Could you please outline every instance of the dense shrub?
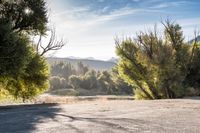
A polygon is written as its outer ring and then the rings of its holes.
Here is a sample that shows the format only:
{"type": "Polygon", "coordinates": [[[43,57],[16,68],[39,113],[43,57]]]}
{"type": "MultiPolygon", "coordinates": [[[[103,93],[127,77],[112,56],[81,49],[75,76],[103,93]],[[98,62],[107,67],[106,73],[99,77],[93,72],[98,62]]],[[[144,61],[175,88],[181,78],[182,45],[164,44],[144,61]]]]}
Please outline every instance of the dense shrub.
{"type": "Polygon", "coordinates": [[[199,88],[199,81],[200,77],[199,72],[200,64],[199,51],[199,45],[197,42],[193,42],[193,44],[188,43],[184,41],[183,33],[180,26],[167,20],[164,24],[164,32],[162,36],[158,36],[156,29],[154,31],[146,32],[140,32],[135,39],[128,38],[123,40],[116,40],[116,50],[117,54],[120,58],[118,66],[119,73],[124,80],[128,83],[135,87],[135,93],[137,98],[151,99],[168,98],[175,98],[180,97],[187,96],[189,91],[188,90],[189,87],[199,88]]]}

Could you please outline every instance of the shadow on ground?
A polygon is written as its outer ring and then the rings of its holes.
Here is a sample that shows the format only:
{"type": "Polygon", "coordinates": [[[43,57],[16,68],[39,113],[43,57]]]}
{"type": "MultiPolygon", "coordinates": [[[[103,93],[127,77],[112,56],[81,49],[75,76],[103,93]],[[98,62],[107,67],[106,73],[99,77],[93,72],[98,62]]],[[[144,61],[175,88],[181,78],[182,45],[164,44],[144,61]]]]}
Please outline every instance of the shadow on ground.
{"type": "Polygon", "coordinates": [[[117,130],[124,132],[130,132],[132,131],[128,128],[124,127],[118,122],[133,123],[144,124],[144,122],[139,120],[124,118],[103,118],[79,117],[68,115],[65,114],[62,110],[58,104],[40,104],[36,105],[23,105],[5,106],[1,106],[0,109],[0,133],[22,133],[43,132],[64,132],[68,131],[71,132],[82,133],[90,129],[86,129],[80,128],[76,125],[76,122],[81,123],[79,122],[99,127],[101,130],[102,126],[105,129],[110,129],[111,127],[117,130]],[[42,127],[37,127],[38,125],[42,127]],[[61,125],[57,124],[60,123],[61,125]],[[54,127],[51,126],[56,126],[54,127]]]}
{"type": "MultiPolygon", "coordinates": [[[[61,114],[57,114],[68,119],[69,117],[70,119],[69,123],[76,122],[81,122],[88,123],[88,125],[93,126],[89,128],[92,132],[91,128],[94,127],[96,127],[96,129],[102,130],[102,133],[108,131],[108,129],[112,129],[112,131],[124,132],[128,133],[132,133],[134,131],[139,131],[144,129],[144,125],[148,123],[148,121],[145,121],[137,119],[121,118],[99,118],[81,117],[76,117],[68,115],[61,114]],[[127,127],[125,127],[129,124],[132,124],[132,127],[138,127],[134,129],[134,130],[127,127]],[[140,129],[137,128],[140,127],[140,129]]],[[[75,133],[83,133],[86,131],[74,126],[70,124],[66,124],[67,127],[72,129],[73,130],[77,132],[75,133]]],[[[111,131],[109,130],[109,131],[110,133],[111,131]]],[[[96,132],[98,131],[93,131],[96,132]]]]}
{"type": "Polygon", "coordinates": [[[144,101],[118,100],[119,101],[112,100],[108,100],[102,101],[98,100],[94,102],[93,101],[77,104],[48,104],[30,105],[4,106],[0,106],[0,133],[135,133],[151,132],[158,133],[174,133],[172,132],[181,133],[199,133],[200,117],[199,113],[200,109],[200,100],[180,99],[175,100],[166,100],[144,101]]]}
{"type": "Polygon", "coordinates": [[[58,104],[39,104],[37,105],[20,105],[2,106],[0,108],[0,133],[24,133],[22,132],[27,133],[31,132],[35,130],[35,125],[42,122],[44,118],[45,119],[54,119],[55,116],[57,112],[61,111],[60,110],[59,106],[56,105],[58,104]]]}

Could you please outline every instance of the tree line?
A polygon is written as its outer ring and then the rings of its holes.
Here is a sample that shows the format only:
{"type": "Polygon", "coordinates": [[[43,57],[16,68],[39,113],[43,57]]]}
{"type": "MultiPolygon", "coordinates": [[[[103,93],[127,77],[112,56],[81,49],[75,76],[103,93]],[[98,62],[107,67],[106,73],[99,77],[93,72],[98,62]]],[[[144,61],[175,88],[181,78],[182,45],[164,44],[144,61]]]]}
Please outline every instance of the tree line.
{"type": "Polygon", "coordinates": [[[112,95],[110,94],[119,95],[131,95],[133,94],[133,90],[131,86],[124,82],[119,76],[118,72],[116,68],[113,68],[112,71],[97,71],[90,69],[86,66],[84,66],[82,62],[77,63],[75,66],[68,62],[61,62],[51,66],[50,88],[49,92],[54,91],[61,89],[66,89],[66,88],[70,89],[72,88],[77,91],[77,95],[112,95]]]}

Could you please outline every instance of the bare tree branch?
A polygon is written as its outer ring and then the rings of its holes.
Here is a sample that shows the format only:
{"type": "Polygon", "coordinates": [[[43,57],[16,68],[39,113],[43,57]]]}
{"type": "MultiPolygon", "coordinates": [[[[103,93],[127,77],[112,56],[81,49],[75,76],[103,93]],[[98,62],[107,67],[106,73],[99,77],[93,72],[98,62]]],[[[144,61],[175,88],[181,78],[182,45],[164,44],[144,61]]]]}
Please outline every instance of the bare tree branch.
{"type": "Polygon", "coordinates": [[[65,44],[63,41],[63,39],[62,39],[59,41],[58,42],[55,34],[55,29],[52,29],[51,32],[51,36],[49,40],[47,45],[42,44],[42,35],[40,35],[38,42],[36,45],[36,52],[40,54],[42,56],[48,52],[51,51],[53,51],[61,49],[65,44]]]}

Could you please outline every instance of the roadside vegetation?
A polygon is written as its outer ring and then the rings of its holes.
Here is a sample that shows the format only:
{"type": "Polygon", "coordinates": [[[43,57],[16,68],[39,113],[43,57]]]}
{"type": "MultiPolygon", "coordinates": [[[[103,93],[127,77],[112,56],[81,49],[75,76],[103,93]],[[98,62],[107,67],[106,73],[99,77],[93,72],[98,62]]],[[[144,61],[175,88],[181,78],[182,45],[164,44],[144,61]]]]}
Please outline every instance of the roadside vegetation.
{"type": "Polygon", "coordinates": [[[140,32],[135,39],[129,38],[120,40],[116,40],[116,53],[120,58],[118,66],[119,73],[124,80],[130,84],[135,87],[135,94],[136,98],[141,99],[150,99],[173,98],[177,98],[181,97],[188,96],[200,95],[200,44],[197,40],[197,31],[195,34],[195,39],[191,42],[186,42],[180,25],[168,20],[163,22],[164,32],[162,35],[159,35],[155,27],[153,31],[145,32],[140,32]]]}

